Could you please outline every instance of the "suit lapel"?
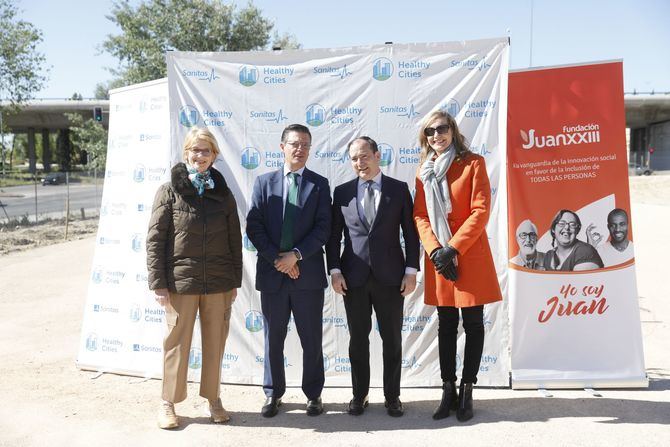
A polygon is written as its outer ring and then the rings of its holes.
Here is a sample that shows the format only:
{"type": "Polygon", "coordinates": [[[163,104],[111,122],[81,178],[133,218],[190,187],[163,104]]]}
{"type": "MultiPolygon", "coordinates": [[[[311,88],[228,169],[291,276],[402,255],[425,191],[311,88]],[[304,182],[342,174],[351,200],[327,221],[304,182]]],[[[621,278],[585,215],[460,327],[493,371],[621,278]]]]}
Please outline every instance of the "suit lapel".
{"type": "Polygon", "coordinates": [[[299,193],[298,208],[301,209],[303,208],[314,186],[311,177],[311,172],[306,167],[303,172],[302,179],[299,188],[299,193]]]}
{"type": "Polygon", "coordinates": [[[271,196],[275,196],[279,198],[279,200],[271,200],[270,203],[274,204],[271,209],[269,215],[274,216],[282,222],[283,222],[283,170],[277,170],[270,180],[270,190],[271,196]]]}
{"type": "Polygon", "coordinates": [[[390,204],[391,198],[389,194],[390,184],[387,177],[382,173],[380,199],[375,218],[372,227],[369,232],[372,232],[376,228],[383,217],[384,211],[387,205],[390,204]]]}
{"type": "Polygon", "coordinates": [[[370,229],[365,219],[361,217],[359,212],[358,201],[358,178],[355,178],[349,182],[345,184],[345,204],[347,204],[347,213],[351,214],[352,218],[358,220],[365,229],[369,232],[370,229]]]}

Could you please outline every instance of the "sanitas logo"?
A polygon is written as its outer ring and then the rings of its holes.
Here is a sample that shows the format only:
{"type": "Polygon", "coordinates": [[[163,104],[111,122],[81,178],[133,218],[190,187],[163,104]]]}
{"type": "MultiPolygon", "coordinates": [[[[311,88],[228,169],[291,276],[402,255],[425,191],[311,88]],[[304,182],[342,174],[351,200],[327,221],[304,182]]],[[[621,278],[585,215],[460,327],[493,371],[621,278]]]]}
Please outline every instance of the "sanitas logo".
{"type": "Polygon", "coordinates": [[[241,164],[245,169],[252,170],[257,168],[260,164],[260,152],[256,148],[252,147],[247,147],[242,151],[241,158],[241,164]]]}
{"type": "Polygon", "coordinates": [[[288,117],[283,114],[283,110],[280,108],[277,112],[273,111],[251,111],[249,115],[251,119],[261,119],[270,122],[274,122],[280,125],[283,121],[288,120],[288,117]]]}
{"type": "Polygon", "coordinates": [[[140,142],[146,142],[159,140],[163,139],[161,134],[145,134],[143,133],[139,135],[139,138],[140,142]]]}
{"type": "Polygon", "coordinates": [[[121,242],[120,239],[111,238],[102,236],[99,239],[99,245],[120,245],[121,242]]]}
{"type": "Polygon", "coordinates": [[[253,66],[243,66],[239,72],[239,83],[242,85],[247,87],[252,86],[257,82],[258,78],[258,69],[253,66]]]}
{"type": "Polygon", "coordinates": [[[94,312],[105,313],[119,313],[119,308],[110,306],[107,306],[99,304],[94,304],[93,306],[93,310],[94,312]]]}
{"type": "Polygon", "coordinates": [[[599,124],[591,123],[585,125],[567,126],[563,126],[562,133],[551,135],[536,135],[536,129],[530,129],[527,133],[520,128],[520,135],[524,143],[522,146],[523,149],[541,148],[546,147],[567,146],[581,144],[588,144],[600,142],[599,124]]]}
{"type": "Polygon", "coordinates": [[[460,112],[461,108],[461,107],[458,101],[454,99],[450,99],[450,100],[441,106],[440,109],[441,110],[447,113],[453,117],[457,117],[455,116],[460,112]]]}
{"type": "Polygon", "coordinates": [[[215,69],[213,68],[209,71],[199,69],[193,70],[186,69],[182,70],[182,76],[187,77],[195,78],[201,81],[207,81],[210,83],[220,78],[221,77],[215,74],[215,69]]]}
{"type": "Polygon", "coordinates": [[[415,109],[414,103],[409,105],[410,106],[392,105],[387,106],[385,105],[380,106],[379,111],[380,114],[392,114],[396,116],[403,117],[411,119],[421,114],[415,109]]]}
{"type": "Polygon", "coordinates": [[[476,69],[480,71],[486,70],[491,67],[491,64],[486,62],[486,58],[482,57],[481,59],[477,59],[455,60],[451,61],[451,67],[467,68],[468,70],[472,70],[476,69]]]}
{"type": "Polygon", "coordinates": [[[317,103],[309,105],[306,109],[306,123],[311,126],[316,127],[322,125],[325,121],[325,108],[317,103]]]}
{"type": "Polygon", "coordinates": [[[314,157],[318,159],[328,159],[332,162],[343,163],[349,160],[348,152],[345,147],[343,152],[324,150],[325,149],[318,150],[314,153],[314,157]]]}
{"type": "Polygon", "coordinates": [[[470,149],[471,152],[484,156],[491,154],[492,154],[492,150],[488,150],[486,143],[483,143],[479,146],[471,146],[470,149]]]}
{"type": "Polygon", "coordinates": [[[348,70],[346,63],[342,66],[317,66],[313,68],[314,74],[325,74],[331,77],[336,77],[340,79],[344,79],[353,74],[353,73],[348,70]]]}
{"type": "Polygon", "coordinates": [[[197,109],[193,106],[189,105],[184,105],[179,111],[179,120],[180,124],[186,127],[193,127],[198,123],[200,119],[200,115],[197,109]]]}
{"type": "Polygon", "coordinates": [[[381,155],[380,166],[385,167],[391,165],[394,159],[394,152],[392,146],[385,143],[381,143],[377,145],[381,155]]]}
{"type": "Polygon", "coordinates": [[[261,312],[254,310],[249,310],[245,315],[245,325],[246,329],[250,332],[258,332],[262,330],[264,326],[264,318],[261,312]]]}
{"type": "Polygon", "coordinates": [[[387,58],[382,57],[377,59],[373,62],[373,79],[380,81],[384,81],[388,79],[392,76],[393,72],[393,63],[387,58]]]}

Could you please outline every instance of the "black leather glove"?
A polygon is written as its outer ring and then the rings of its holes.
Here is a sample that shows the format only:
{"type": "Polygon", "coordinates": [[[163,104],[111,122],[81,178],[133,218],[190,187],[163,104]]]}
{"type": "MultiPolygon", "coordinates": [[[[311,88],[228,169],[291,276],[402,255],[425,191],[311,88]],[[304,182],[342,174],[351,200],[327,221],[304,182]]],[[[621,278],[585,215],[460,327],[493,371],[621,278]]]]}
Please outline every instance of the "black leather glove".
{"type": "Polygon", "coordinates": [[[431,253],[430,257],[435,267],[437,272],[444,276],[448,280],[455,281],[457,278],[457,272],[456,267],[453,261],[455,257],[458,253],[456,249],[448,245],[446,246],[435,250],[431,253]]]}

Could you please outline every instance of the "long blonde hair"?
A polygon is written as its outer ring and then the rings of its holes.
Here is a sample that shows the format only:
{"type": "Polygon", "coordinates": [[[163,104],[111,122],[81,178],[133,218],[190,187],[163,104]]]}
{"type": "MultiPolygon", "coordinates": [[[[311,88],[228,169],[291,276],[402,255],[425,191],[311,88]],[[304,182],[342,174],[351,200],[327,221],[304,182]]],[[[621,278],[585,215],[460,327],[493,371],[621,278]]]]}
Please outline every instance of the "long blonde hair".
{"type": "Polygon", "coordinates": [[[206,128],[193,127],[189,131],[184,139],[183,148],[183,158],[185,162],[187,159],[187,151],[191,149],[199,140],[206,142],[210,147],[210,149],[213,153],[215,160],[220,152],[217,141],[212,133],[206,128]]]}
{"type": "Polygon", "coordinates": [[[440,118],[446,119],[447,123],[450,127],[452,132],[453,143],[456,151],[455,160],[459,160],[471,153],[467,140],[460,132],[457,124],[453,117],[445,111],[438,109],[427,115],[421,122],[419,133],[419,142],[421,147],[420,158],[420,164],[423,164],[424,161],[429,158],[434,151],[430,146],[427,138],[424,133],[424,131],[431,123],[440,118]]]}

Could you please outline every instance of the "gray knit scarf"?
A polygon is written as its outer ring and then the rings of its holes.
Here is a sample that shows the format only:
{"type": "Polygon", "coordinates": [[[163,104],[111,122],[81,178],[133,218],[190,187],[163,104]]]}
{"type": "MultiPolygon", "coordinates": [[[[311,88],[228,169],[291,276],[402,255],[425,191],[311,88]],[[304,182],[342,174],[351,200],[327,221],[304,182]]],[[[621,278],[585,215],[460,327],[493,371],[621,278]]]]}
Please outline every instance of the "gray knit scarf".
{"type": "MultiPolygon", "coordinates": [[[[452,238],[452,234],[448,224],[448,216],[452,210],[446,174],[455,157],[455,148],[453,142],[445,152],[440,155],[434,160],[427,158],[421,166],[419,175],[424,187],[426,205],[431,228],[440,243],[443,247],[447,246],[448,242],[452,238]]],[[[454,258],[455,265],[457,265],[456,258],[454,258]]]]}

